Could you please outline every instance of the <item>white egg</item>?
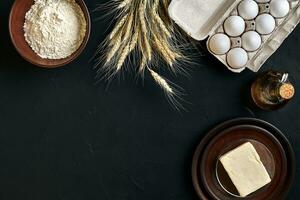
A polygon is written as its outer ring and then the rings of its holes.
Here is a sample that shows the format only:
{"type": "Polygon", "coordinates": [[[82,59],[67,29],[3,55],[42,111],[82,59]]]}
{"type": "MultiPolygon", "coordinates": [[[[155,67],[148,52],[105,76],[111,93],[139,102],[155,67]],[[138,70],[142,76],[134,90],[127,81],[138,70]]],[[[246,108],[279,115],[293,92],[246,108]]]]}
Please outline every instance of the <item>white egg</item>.
{"type": "Polygon", "coordinates": [[[244,49],[240,48],[232,48],[227,54],[227,62],[230,67],[234,69],[239,69],[245,67],[248,61],[248,57],[247,53],[244,49]]]}
{"type": "Polygon", "coordinates": [[[241,38],[242,42],[242,48],[246,50],[247,51],[254,51],[258,49],[261,45],[262,41],[260,36],[257,32],[253,31],[249,31],[245,33],[244,33],[241,38]]]}
{"type": "Polygon", "coordinates": [[[259,12],[259,8],[257,3],[253,0],[244,0],[239,4],[238,8],[238,12],[241,17],[246,20],[251,20],[255,18],[258,14],[259,12]]]}
{"type": "Polygon", "coordinates": [[[276,25],[275,20],[271,15],[267,14],[260,14],[256,19],[256,31],[261,34],[268,34],[272,33],[275,28],[276,25]]]}
{"type": "Polygon", "coordinates": [[[286,0],[272,0],[270,3],[270,13],[273,17],[277,18],[281,18],[286,16],[289,12],[290,8],[289,2],[286,0]]]}
{"type": "Polygon", "coordinates": [[[224,29],[227,35],[228,34],[230,36],[235,37],[240,35],[244,32],[245,28],[245,21],[239,16],[231,16],[227,18],[224,24],[224,29]]]}
{"type": "Polygon", "coordinates": [[[261,3],[266,3],[270,1],[271,0],[256,0],[256,2],[261,3]]]}
{"type": "Polygon", "coordinates": [[[214,54],[218,54],[221,55],[227,53],[229,51],[231,44],[231,42],[228,36],[224,34],[220,33],[218,33],[214,35],[209,39],[209,48],[214,54]]]}

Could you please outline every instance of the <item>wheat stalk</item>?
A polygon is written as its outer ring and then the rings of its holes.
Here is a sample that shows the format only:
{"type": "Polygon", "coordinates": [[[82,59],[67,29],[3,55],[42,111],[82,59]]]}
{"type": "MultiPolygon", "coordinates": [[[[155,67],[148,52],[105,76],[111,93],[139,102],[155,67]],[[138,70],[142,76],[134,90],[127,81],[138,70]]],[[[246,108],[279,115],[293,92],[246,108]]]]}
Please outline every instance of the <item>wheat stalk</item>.
{"type": "Polygon", "coordinates": [[[118,20],[111,32],[108,36],[105,44],[107,49],[105,63],[106,69],[105,73],[111,73],[111,75],[107,74],[104,76],[110,78],[121,70],[127,58],[132,54],[139,59],[138,66],[137,64],[138,73],[143,76],[146,68],[149,73],[157,85],[159,85],[167,95],[166,95],[173,103],[178,105],[175,99],[178,91],[171,87],[167,80],[165,79],[152,69],[155,61],[160,57],[171,67],[172,71],[176,71],[174,63],[185,58],[182,54],[180,49],[172,42],[177,39],[171,35],[175,33],[167,11],[170,0],[113,0],[118,4],[114,7],[116,11],[118,20]]]}
{"type": "Polygon", "coordinates": [[[141,31],[143,36],[143,40],[145,48],[145,51],[149,60],[150,61],[151,61],[152,55],[152,51],[148,38],[147,33],[148,35],[147,30],[145,17],[146,5],[147,7],[146,0],[140,2],[139,11],[139,18],[141,25],[141,31]]]}

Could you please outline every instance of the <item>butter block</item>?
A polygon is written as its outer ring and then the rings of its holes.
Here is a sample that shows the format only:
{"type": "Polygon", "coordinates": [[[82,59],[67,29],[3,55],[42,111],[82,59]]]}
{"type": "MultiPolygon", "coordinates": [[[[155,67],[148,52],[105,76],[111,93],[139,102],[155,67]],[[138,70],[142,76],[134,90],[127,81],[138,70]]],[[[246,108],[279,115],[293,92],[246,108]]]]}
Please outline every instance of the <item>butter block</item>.
{"type": "Polygon", "coordinates": [[[261,161],[259,156],[253,145],[249,141],[228,152],[220,157],[219,159],[230,178],[233,183],[241,196],[244,197],[254,192],[272,181],[265,167],[261,161]]]}

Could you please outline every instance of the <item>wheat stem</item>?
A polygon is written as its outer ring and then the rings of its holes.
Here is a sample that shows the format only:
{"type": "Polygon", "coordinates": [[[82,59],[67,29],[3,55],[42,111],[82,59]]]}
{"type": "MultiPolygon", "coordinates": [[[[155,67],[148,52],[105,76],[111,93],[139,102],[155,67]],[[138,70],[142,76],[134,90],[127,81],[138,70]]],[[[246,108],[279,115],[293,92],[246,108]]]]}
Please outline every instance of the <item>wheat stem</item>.
{"type": "Polygon", "coordinates": [[[143,38],[143,42],[145,46],[145,51],[149,60],[150,61],[152,57],[152,51],[148,38],[147,28],[146,23],[145,16],[145,12],[147,4],[146,5],[146,0],[140,2],[139,11],[139,17],[141,25],[141,29],[143,38]]]}
{"type": "Polygon", "coordinates": [[[152,11],[152,15],[154,22],[154,24],[157,23],[161,30],[169,37],[171,37],[171,35],[170,31],[169,31],[160,17],[158,13],[159,1],[160,0],[155,0],[154,3],[152,11]]]}
{"type": "Polygon", "coordinates": [[[168,8],[169,4],[170,4],[170,0],[162,0],[163,4],[165,9],[168,8]]]}

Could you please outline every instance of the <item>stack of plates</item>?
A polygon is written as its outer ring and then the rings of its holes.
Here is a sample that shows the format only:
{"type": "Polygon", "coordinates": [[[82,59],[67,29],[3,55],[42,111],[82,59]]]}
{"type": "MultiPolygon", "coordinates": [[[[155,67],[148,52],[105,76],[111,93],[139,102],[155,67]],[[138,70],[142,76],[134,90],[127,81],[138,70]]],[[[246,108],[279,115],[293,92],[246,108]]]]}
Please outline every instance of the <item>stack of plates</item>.
{"type": "Polygon", "coordinates": [[[225,122],[212,129],[199,144],[194,154],[192,166],[192,174],[193,184],[197,194],[203,200],[209,200],[214,199],[219,200],[240,199],[240,197],[235,196],[233,192],[230,191],[230,185],[223,185],[219,178],[221,169],[218,163],[218,158],[225,153],[246,142],[251,142],[257,151],[272,180],[269,184],[244,198],[244,199],[267,200],[277,200],[284,199],[292,183],[295,171],[295,160],[293,151],[289,142],[282,132],[272,125],[264,121],[250,118],[240,118],[225,122]]]}

